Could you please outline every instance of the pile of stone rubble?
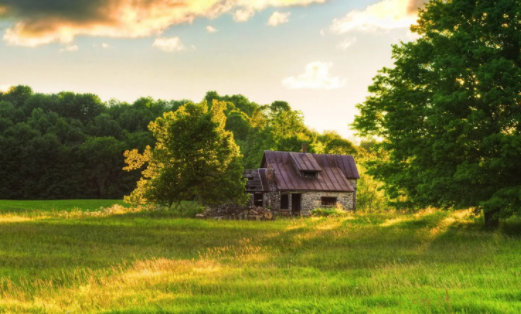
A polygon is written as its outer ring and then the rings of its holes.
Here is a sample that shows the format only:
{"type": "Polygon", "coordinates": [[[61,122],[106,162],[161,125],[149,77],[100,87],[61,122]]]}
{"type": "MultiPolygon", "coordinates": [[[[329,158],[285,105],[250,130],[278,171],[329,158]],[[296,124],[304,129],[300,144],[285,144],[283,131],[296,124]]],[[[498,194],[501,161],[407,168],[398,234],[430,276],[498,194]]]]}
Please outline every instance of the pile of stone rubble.
{"type": "Polygon", "coordinates": [[[273,212],[268,209],[260,207],[252,207],[248,208],[234,204],[226,204],[217,206],[207,207],[203,213],[197,214],[196,218],[203,219],[231,220],[274,220],[273,212]]]}

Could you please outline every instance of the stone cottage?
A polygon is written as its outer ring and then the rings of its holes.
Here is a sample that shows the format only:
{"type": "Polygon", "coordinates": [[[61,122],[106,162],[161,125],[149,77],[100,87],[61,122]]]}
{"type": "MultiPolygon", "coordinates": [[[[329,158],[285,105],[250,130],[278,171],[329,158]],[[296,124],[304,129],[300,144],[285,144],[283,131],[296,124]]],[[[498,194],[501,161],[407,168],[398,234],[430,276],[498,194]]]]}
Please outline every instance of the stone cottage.
{"type": "Polygon", "coordinates": [[[260,168],[245,170],[244,178],[248,179],[245,192],[251,194],[250,204],[271,209],[275,212],[281,212],[296,215],[309,215],[311,211],[316,208],[335,207],[339,202],[345,210],[356,210],[356,195],[357,181],[360,177],[353,156],[347,155],[312,154],[306,152],[306,146],[303,144],[303,152],[265,151],[260,168]]]}

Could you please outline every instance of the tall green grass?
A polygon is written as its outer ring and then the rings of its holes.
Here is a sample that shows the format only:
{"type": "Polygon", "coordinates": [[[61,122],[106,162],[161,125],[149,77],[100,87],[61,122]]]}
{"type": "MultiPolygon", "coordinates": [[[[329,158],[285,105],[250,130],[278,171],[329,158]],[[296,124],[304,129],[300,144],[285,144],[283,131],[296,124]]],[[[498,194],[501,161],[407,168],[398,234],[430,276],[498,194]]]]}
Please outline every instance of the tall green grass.
{"type": "Polygon", "coordinates": [[[479,217],[474,217],[467,212],[434,212],[415,215],[372,214],[286,219],[265,222],[180,219],[171,211],[141,211],[102,216],[62,217],[41,219],[28,216],[0,220],[0,312],[13,313],[440,313],[521,313],[521,224],[514,220],[504,223],[499,230],[484,229],[479,217]]]}

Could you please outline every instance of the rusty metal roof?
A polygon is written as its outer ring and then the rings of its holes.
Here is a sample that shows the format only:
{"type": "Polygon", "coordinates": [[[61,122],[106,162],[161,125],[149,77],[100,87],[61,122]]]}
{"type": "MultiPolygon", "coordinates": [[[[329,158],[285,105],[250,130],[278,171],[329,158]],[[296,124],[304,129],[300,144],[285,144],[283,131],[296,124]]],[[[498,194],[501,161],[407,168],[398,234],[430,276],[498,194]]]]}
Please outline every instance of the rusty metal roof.
{"type": "Polygon", "coordinates": [[[265,151],[261,167],[266,169],[269,165],[274,169],[274,173],[279,191],[292,191],[296,190],[309,191],[353,192],[354,189],[347,179],[358,179],[360,178],[353,156],[349,155],[338,155],[310,154],[316,162],[322,171],[319,174],[317,178],[308,178],[301,176],[289,152],[269,151],[265,151]]]}
{"type": "Polygon", "coordinates": [[[307,153],[302,153],[290,152],[289,154],[295,165],[299,171],[311,171],[318,172],[322,171],[322,169],[314,158],[313,154],[307,153]]]}
{"type": "Polygon", "coordinates": [[[243,174],[243,178],[247,178],[248,180],[246,183],[246,192],[269,192],[270,188],[266,173],[266,169],[245,169],[243,174]]]}

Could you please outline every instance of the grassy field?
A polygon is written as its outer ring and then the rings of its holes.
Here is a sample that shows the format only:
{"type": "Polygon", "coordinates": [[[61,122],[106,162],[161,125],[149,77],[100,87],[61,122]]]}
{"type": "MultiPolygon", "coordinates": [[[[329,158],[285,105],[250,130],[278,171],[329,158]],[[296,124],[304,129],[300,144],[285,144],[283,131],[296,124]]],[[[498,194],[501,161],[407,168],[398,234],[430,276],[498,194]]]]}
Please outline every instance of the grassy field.
{"type": "Polygon", "coordinates": [[[62,211],[84,211],[89,212],[98,211],[102,207],[110,207],[116,204],[127,206],[122,200],[64,200],[42,201],[38,200],[32,201],[4,200],[0,200],[0,214],[13,213],[27,215],[34,215],[35,212],[48,213],[54,213],[62,211]]]}
{"type": "MultiPolygon", "coordinates": [[[[57,206],[15,204],[0,200],[0,313],[300,313],[521,313],[521,223],[514,220],[503,223],[499,230],[483,229],[481,220],[465,212],[434,212],[415,215],[358,215],[300,219],[280,219],[273,222],[210,221],[176,218],[171,212],[134,211],[120,207],[111,211],[98,211],[100,215],[52,215],[57,206]],[[41,212],[37,217],[28,213],[29,208],[41,212]]],[[[59,207],[61,212],[77,212],[79,207],[93,212],[91,205],[75,200],[70,206],[59,207]]]]}

